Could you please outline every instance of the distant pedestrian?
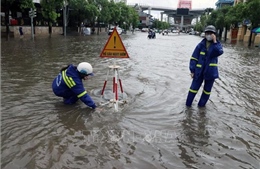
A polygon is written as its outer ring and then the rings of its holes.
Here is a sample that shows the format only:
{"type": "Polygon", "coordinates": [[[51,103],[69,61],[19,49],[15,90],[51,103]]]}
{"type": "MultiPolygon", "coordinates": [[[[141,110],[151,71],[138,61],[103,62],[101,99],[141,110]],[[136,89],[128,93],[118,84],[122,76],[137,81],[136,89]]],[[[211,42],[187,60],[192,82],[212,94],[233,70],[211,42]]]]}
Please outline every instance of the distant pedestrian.
{"type": "Polygon", "coordinates": [[[85,26],[83,22],[81,22],[80,29],[80,34],[83,34],[84,28],[85,26]]]}
{"type": "Polygon", "coordinates": [[[200,87],[204,80],[204,85],[203,89],[202,94],[198,103],[199,108],[200,107],[204,107],[206,104],[210,96],[212,87],[214,82],[216,78],[219,78],[218,67],[218,56],[222,55],[223,51],[221,43],[216,39],[216,28],[212,25],[210,25],[205,28],[205,37],[196,47],[191,57],[189,67],[191,75],[191,78],[193,78],[192,83],[189,90],[186,102],[186,106],[191,106],[194,99],[200,87]]]}
{"type": "Polygon", "coordinates": [[[19,29],[20,38],[23,38],[24,33],[23,32],[22,26],[20,26],[19,29]]]}

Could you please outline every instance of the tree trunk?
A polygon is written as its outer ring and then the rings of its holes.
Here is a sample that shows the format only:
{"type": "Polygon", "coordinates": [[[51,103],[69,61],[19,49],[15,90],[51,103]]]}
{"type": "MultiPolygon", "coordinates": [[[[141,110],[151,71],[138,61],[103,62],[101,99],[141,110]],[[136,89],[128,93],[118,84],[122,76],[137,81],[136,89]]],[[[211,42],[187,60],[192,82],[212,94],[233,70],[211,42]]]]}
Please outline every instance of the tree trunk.
{"type": "Polygon", "coordinates": [[[253,32],[252,34],[252,28],[257,27],[257,25],[254,25],[252,22],[251,24],[250,35],[248,45],[249,48],[251,46],[252,36],[253,32]]]}
{"type": "Polygon", "coordinates": [[[223,39],[222,38],[222,35],[223,29],[222,27],[219,31],[219,40],[223,39]]]}
{"type": "Polygon", "coordinates": [[[100,28],[100,22],[98,20],[98,27],[97,34],[98,36],[101,29],[100,28]]]}
{"type": "Polygon", "coordinates": [[[49,32],[50,37],[52,34],[52,25],[50,21],[50,19],[48,19],[49,32]]]}
{"type": "Polygon", "coordinates": [[[227,24],[225,27],[225,31],[224,40],[226,43],[227,37],[227,24]]]}
{"type": "Polygon", "coordinates": [[[251,45],[252,37],[252,33],[250,29],[250,35],[248,45],[249,48],[251,45]]]}
{"type": "Polygon", "coordinates": [[[5,2],[6,5],[5,18],[6,31],[7,41],[9,38],[10,31],[9,26],[9,4],[6,0],[5,2]]]}

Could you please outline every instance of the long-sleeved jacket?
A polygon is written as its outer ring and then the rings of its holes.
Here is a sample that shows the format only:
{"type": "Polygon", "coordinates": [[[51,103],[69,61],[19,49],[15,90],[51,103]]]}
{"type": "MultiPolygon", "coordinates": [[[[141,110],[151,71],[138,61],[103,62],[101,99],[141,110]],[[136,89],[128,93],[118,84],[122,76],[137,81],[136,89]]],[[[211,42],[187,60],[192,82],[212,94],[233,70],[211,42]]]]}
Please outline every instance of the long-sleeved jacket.
{"type": "Polygon", "coordinates": [[[202,77],[206,80],[212,80],[218,78],[219,78],[218,67],[218,56],[222,55],[223,54],[223,50],[222,46],[218,40],[217,43],[209,42],[204,38],[196,47],[191,57],[190,62],[189,68],[191,73],[194,73],[194,79],[198,79],[198,78],[202,77]],[[207,49],[207,43],[210,43],[208,47],[207,49]]]}
{"type": "Polygon", "coordinates": [[[52,85],[53,91],[56,95],[61,97],[68,98],[74,96],[76,96],[89,107],[96,108],[96,106],[94,102],[90,96],[87,93],[83,85],[83,84],[82,80],[77,70],[76,66],[73,66],[71,63],[68,68],[60,72],[56,78],[54,80],[52,85]]]}

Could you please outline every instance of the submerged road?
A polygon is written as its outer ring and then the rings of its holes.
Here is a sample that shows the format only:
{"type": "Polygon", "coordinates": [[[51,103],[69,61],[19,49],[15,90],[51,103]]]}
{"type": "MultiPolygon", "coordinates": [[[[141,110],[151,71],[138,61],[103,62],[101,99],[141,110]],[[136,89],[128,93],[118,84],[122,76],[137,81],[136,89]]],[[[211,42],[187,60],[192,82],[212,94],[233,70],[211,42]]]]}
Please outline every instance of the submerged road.
{"type": "Polygon", "coordinates": [[[199,36],[170,34],[166,36],[157,34],[157,38],[149,40],[146,33],[137,32],[133,35],[122,35],[122,40],[129,54],[130,59],[107,59],[99,57],[108,37],[107,35],[91,36],[55,36],[51,38],[37,37],[34,42],[28,39],[12,39],[8,41],[2,40],[1,77],[1,99],[2,103],[1,118],[1,169],[16,169],[20,168],[33,169],[83,169],[87,168],[142,169],[146,168],[155,169],[184,169],[188,168],[197,169],[260,169],[260,151],[260,95],[259,84],[260,64],[259,49],[250,49],[237,45],[223,44],[224,54],[219,57],[219,68],[220,78],[216,80],[210,99],[205,108],[198,108],[197,104],[201,91],[197,95],[191,108],[185,108],[185,101],[191,81],[189,74],[189,60],[194,48],[201,40],[199,36]],[[90,62],[94,68],[95,76],[84,82],[86,89],[97,103],[104,102],[113,98],[112,90],[112,74],[109,75],[104,100],[99,96],[103,86],[108,68],[114,61],[118,65],[127,103],[119,106],[119,111],[115,112],[112,106],[108,104],[101,107],[101,111],[95,111],[88,108],[80,101],[75,105],[63,105],[62,100],[52,94],[51,83],[61,67],[69,63],[77,64],[83,61],[90,62]]]}

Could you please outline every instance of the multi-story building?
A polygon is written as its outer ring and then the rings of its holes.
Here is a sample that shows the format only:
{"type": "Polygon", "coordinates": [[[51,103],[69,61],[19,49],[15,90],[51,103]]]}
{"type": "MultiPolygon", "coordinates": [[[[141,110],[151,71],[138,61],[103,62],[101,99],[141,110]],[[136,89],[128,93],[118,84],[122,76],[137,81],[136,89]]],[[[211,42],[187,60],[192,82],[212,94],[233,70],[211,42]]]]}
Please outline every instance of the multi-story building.
{"type": "Polygon", "coordinates": [[[234,5],[239,4],[237,3],[243,2],[243,3],[247,1],[248,0],[235,0],[234,3],[234,5]]]}
{"type": "Polygon", "coordinates": [[[121,2],[125,2],[123,3],[127,4],[127,0],[114,0],[115,3],[121,2]]]}
{"type": "Polygon", "coordinates": [[[222,8],[224,6],[233,6],[234,4],[234,0],[218,0],[215,4],[217,9],[222,8]]]}

